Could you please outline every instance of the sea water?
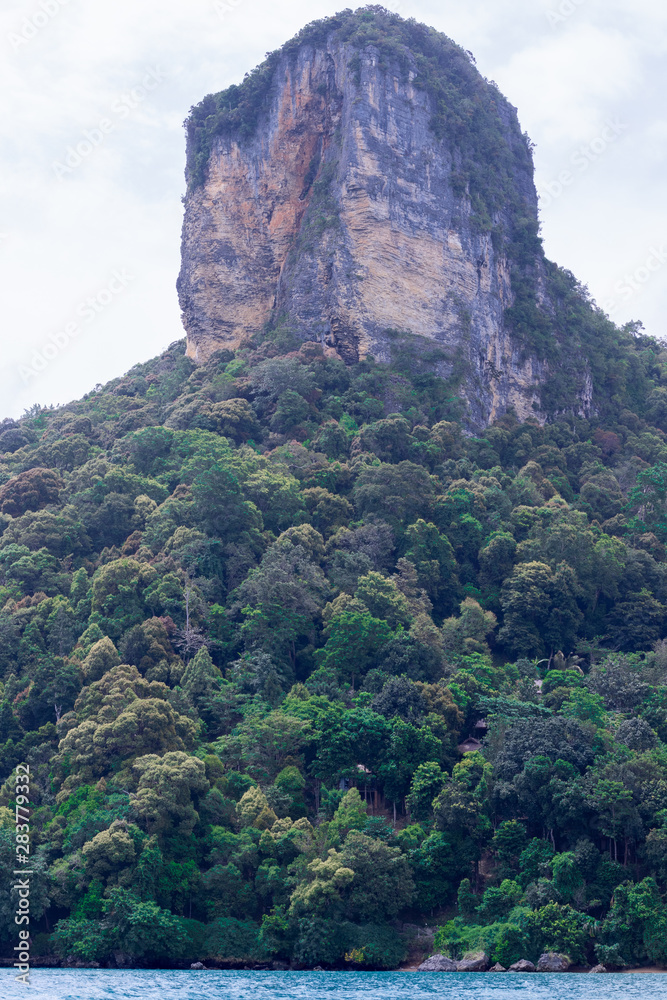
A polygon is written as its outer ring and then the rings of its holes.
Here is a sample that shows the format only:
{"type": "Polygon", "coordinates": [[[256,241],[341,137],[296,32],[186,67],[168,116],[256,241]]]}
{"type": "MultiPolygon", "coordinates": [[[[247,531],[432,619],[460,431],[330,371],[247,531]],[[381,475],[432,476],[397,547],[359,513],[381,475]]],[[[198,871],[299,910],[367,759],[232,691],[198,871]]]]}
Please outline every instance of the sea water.
{"type": "Polygon", "coordinates": [[[441,997],[451,1000],[609,1000],[667,1000],[667,974],[476,974],[397,972],[384,973],[334,972],[279,972],[71,970],[33,969],[28,987],[14,981],[13,972],[0,970],[0,1000],[23,998],[31,1000],[434,1000],[441,997]]]}

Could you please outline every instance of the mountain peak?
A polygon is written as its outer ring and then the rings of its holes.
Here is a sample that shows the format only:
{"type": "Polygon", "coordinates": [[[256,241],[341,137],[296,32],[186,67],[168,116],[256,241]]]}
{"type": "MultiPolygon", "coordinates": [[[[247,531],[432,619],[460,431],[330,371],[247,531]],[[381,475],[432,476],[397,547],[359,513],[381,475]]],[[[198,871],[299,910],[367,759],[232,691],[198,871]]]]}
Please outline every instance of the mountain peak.
{"type": "MultiPolygon", "coordinates": [[[[559,299],[580,296],[572,281],[559,281],[558,295],[551,294],[556,269],[545,261],[540,240],[531,144],[521,130],[515,108],[476,69],[472,56],[440,32],[372,5],[315,22],[267,58],[241,84],[205,98],[188,116],[187,192],[179,292],[190,357],[201,362],[220,349],[235,349],[253,336],[276,337],[291,345],[312,339],[350,363],[369,356],[388,363],[405,349],[427,356],[434,372],[453,381],[466,401],[470,426],[484,427],[511,409],[520,418],[549,416],[543,390],[555,373],[559,354],[566,358],[570,373],[566,391],[577,412],[587,413],[592,403],[592,383],[580,331],[569,341],[558,318],[559,299]]],[[[548,394],[552,409],[565,405],[552,386],[548,394]]]]}

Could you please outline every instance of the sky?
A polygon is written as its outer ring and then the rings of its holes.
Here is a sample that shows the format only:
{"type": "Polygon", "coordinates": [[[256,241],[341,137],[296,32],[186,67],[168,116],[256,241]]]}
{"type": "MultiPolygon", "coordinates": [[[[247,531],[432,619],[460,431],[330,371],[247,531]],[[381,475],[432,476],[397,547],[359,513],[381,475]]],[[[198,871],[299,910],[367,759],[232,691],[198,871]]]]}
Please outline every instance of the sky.
{"type": "MultiPolygon", "coordinates": [[[[336,13],[344,4],[323,0],[135,0],[4,0],[0,18],[0,416],[20,416],[30,405],[61,405],[152,357],[184,335],[175,287],[179,266],[185,150],[183,122],[192,104],[236,81],[311,20],[336,13]]],[[[472,52],[483,75],[496,83],[518,110],[521,126],[533,139],[544,244],[548,257],[572,271],[617,323],[640,320],[651,335],[667,338],[667,101],[667,5],[657,0],[387,0],[389,9],[432,25],[472,52]]]]}

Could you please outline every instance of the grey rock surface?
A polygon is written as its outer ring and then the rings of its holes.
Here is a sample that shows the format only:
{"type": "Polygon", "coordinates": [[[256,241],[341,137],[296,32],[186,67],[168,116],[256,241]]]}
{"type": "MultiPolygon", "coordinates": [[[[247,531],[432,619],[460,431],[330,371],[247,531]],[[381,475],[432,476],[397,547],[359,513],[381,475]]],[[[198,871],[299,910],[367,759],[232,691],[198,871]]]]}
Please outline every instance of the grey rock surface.
{"type": "Polygon", "coordinates": [[[489,957],[483,952],[475,952],[473,953],[467,953],[461,960],[456,963],[457,971],[462,972],[471,972],[486,971],[489,966],[489,957]]]}
{"type": "Polygon", "coordinates": [[[537,972],[566,972],[572,964],[571,959],[566,955],[552,952],[542,953],[538,961],[537,972]]]}
{"type": "Polygon", "coordinates": [[[521,959],[509,967],[509,972],[530,973],[536,972],[536,968],[533,963],[525,959],[521,959]]]}
{"type": "MultiPolygon", "coordinates": [[[[457,151],[430,128],[434,110],[428,93],[414,86],[417,62],[407,72],[380,59],[372,46],[360,51],[331,37],[316,48],[304,44],[292,59],[285,54],[275,69],[271,100],[252,139],[215,136],[204,183],[186,195],[179,294],[190,358],[203,362],[220,348],[234,349],[265,326],[286,325],[298,339],[315,341],[349,363],[369,355],[386,362],[405,343],[427,356],[434,372],[444,377],[465,368],[461,391],[469,403],[471,424],[485,427],[513,407],[519,419],[540,419],[540,385],[547,374],[547,362],[526,354],[524,347],[510,336],[504,313],[514,300],[507,249],[473,221],[471,197],[457,186],[457,151]]],[[[513,107],[499,94],[494,96],[507,141],[515,153],[514,190],[493,219],[498,231],[511,231],[511,200],[521,204],[525,218],[537,220],[537,198],[532,175],[532,160],[513,107]]],[[[545,282],[541,263],[536,280],[541,289],[545,282]]]]}
{"type": "Polygon", "coordinates": [[[427,959],[419,966],[417,971],[424,972],[450,972],[457,971],[457,963],[448,957],[441,954],[436,954],[431,956],[427,959]]]}

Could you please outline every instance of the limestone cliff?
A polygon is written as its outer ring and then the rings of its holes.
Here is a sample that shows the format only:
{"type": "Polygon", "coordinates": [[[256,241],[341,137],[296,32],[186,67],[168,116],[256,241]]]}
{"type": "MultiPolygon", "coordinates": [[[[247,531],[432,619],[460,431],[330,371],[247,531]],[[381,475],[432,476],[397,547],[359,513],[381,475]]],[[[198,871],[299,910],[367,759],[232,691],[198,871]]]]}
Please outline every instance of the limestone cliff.
{"type": "MultiPolygon", "coordinates": [[[[528,287],[534,310],[544,302],[544,269],[537,249],[537,200],[532,177],[532,156],[513,109],[476,71],[468,55],[448,41],[437,58],[448,74],[438,96],[439,77],[421,51],[352,37],[326,22],[314,36],[306,33],[267,62],[252,95],[256,119],[249,124],[232,113],[242,87],[206,100],[189,122],[189,182],[183,233],[179,292],[190,357],[202,361],[221,348],[234,348],[266,327],[285,326],[297,339],[321,341],[349,363],[368,355],[387,362],[400,345],[431,352],[435,369],[444,376],[458,372],[472,425],[485,426],[512,407],[521,419],[540,414],[540,385],[546,377],[547,363],[515,336],[509,317],[519,289],[528,287]],[[528,260],[520,241],[528,230],[533,247],[528,260]],[[465,143],[464,128],[476,127],[475,144],[465,143]]],[[[393,26],[409,23],[372,7],[373,14],[393,26]]]]}

